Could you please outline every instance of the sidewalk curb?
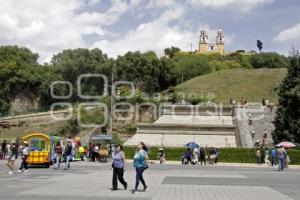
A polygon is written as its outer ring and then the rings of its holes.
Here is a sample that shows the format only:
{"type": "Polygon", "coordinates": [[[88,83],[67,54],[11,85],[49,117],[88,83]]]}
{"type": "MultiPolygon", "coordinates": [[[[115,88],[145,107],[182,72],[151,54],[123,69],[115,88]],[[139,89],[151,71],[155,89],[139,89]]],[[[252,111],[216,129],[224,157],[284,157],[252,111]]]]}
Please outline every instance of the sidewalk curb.
{"type": "MultiPolygon", "coordinates": [[[[220,162],[216,164],[215,165],[215,166],[226,167],[237,167],[254,168],[276,168],[265,164],[257,165],[259,164],[249,163],[224,163],[220,162]]],[[[182,161],[166,161],[165,164],[170,165],[182,165],[181,162],[182,161]]],[[[288,168],[291,169],[299,169],[300,171],[300,165],[289,165],[288,168]]],[[[158,160],[148,160],[147,162],[151,163],[152,164],[160,164],[158,160]]],[[[133,163],[133,160],[125,160],[129,163],[133,163]]],[[[207,166],[211,166],[208,164],[207,162],[207,166]]]]}

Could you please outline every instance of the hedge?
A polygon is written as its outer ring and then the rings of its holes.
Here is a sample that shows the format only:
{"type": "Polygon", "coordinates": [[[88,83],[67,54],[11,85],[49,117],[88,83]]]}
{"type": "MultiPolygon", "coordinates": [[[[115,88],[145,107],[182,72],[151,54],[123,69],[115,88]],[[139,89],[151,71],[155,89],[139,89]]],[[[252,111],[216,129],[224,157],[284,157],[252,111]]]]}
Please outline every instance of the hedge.
{"type": "MultiPolygon", "coordinates": [[[[219,151],[219,155],[218,160],[219,162],[232,163],[256,163],[256,149],[252,148],[220,148],[219,151]]],[[[181,157],[185,151],[187,149],[183,148],[173,148],[165,147],[164,151],[166,155],[166,160],[173,161],[181,161],[181,157]]],[[[300,150],[287,150],[288,154],[291,160],[291,164],[294,165],[300,165],[300,150]]],[[[136,147],[129,146],[125,146],[124,149],[126,156],[127,159],[132,159],[134,156],[136,149],[136,147]]],[[[157,160],[158,150],[159,149],[155,147],[151,147],[153,148],[150,148],[149,153],[150,160],[157,160]]],[[[206,149],[206,154],[208,154],[210,149],[206,149]]]]}

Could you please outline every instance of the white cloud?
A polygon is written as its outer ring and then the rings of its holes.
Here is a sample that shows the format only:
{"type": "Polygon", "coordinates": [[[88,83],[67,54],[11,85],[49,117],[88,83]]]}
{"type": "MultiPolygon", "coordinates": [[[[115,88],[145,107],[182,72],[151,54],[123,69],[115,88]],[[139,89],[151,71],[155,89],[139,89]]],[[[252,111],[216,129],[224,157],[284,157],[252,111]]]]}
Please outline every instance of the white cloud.
{"type": "MultiPolygon", "coordinates": [[[[181,21],[184,14],[184,8],[179,8],[173,9],[168,9],[163,12],[158,18],[146,23],[141,24],[135,29],[130,31],[126,34],[113,39],[109,41],[107,40],[102,40],[95,42],[93,46],[104,50],[109,56],[116,57],[119,55],[122,55],[128,51],[139,51],[144,52],[150,50],[152,50],[161,55],[163,54],[163,50],[168,47],[175,46],[179,47],[182,51],[190,51],[192,42],[193,46],[193,50],[198,49],[199,35],[201,26],[193,30],[194,26],[190,26],[190,28],[185,28],[178,25],[186,22],[181,21]],[[176,21],[176,25],[170,25],[171,21],[176,21]]],[[[217,30],[212,29],[206,24],[206,28],[211,36],[211,41],[214,42],[215,40],[217,30]]],[[[225,36],[226,44],[230,44],[233,39],[233,35],[225,36]]]]}
{"type": "Polygon", "coordinates": [[[150,8],[156,8],[160,7],[159,8],[167,7],[171,8],[169,7],[173,7],[178,4],[177,3],[177,2],[173,0],[151,0],[147,3],[149,4],[145,7],[150,8]]]}
{"type": "Polygon", "coordinates": [[[40,55],[39,62],[49,61],[52,55],[64,49],[81,47],[85,48],[89,47],[83,38],[84,35],[91,34],[95,34],[102,36],[109,33],[105,27],[116,23],[120,18],[129,8],[126,1],[122,1],[112,0],[112,5],[107,11],[102,13],[94,12],[87,12],[86,7],[100,3],[96,0],[85,1],[77,0],[53,0],[49,1],[31,0],[22,1],[14,0],[8,1],[4,0],[0,0],[0,44],[15,44],[28,47],[40,55]]]}
{"type": "Polygon", "coordinates": [[[190,0],[192,1],[188,1],[191,5],[196,6],[200,6],[207,7],[215,9],[225,8],[229,8],[233,9],[237,11],[246,12],[260,5],[272,3],[275,0],[190,0]]]}
{"type": "Polygon", "coordinates": [[[297,24],[296,24],[293,26],[287,29],[281,31],[274,39],[275,41],[280,42],[295,42],[299,41],[300,31],[300,22],[297,24]]]}
{"type": "MultiPolygon", "coordinates": [[[[238,7],[242,10],[248,10],[258,5],[272,2],[274,0],[194,0],[179,4],[179,1],[165,0],[150,0],[148,4],[141,0],[111,0],[111,5],[105,12],[98,12],[94,11],[103,3],[108,1],[96,0],[47,0],[49,1],[31,0],[22,1],[16,0],[0,0],[0,45],[9,44],[15,44],[28,47],[40,55],[39,62],[49,61],[53,55],[65,49],[82,47],[83,48],[92,48],[97,47],[101,49],[110,56],[116,56],[124,53],[128,51],[134,51],[138,50],[142,51],[153,50],[160,54],[162,54],[164,48],[171,46],[177,46],[186,51],[190,50],[191,41],[195,50],[198,45],[199,29],[202,27],[194,27],[202,23],[191,19],[185,19],[186,15],[191,9],[191,4],[196,8],[208,7],[216,9],[226,7],[238,7]],[[138,24],[132,23],[129,18],[124,19],[124,23],[136,26],[130,30],[126,30],[126,25],[122,24],[124,32],[112,31],[117,27],[112,27],[122,19],[123,14],[130,12],[130,17],[137,21],[139,20],[139,13],[145,16],[138,24]],[[142,21],[151,17],[152,21],[142,21]],[[99,36],[88,38],[90,34],[99,36]]],[[[226,44],[230,44],[233,38],[233,34],[228,36],[225,31],[226,44]]],[[[216,32],[216,30],[210,30],[210,34],[216,32]]],[[[214,34],[211,39],[214,41],[214,34]]]]}
{"type": "Polygon", "coordinates": [[[169,46],[173,46],[186,47],[186,43],[190,43],[190,42],[194,34],[188,31],[182,30],[177,27],[172,27],[168,26],[168,23],[173,20],[180,18],[183,14],[183,10],[179,9],[177,10],[168,10],[163,13],[159,18],[154,20],[147,23],[140,24],[136,29],[129,31],[126,35],[116,38],[112,41],[103,40],[96,42],[93,46],[103,49],[107,53],[111,56],[115,57],[118,55],[124,54],[128,51],[144,51],[153,50],[159,53],[165,48],[169,46]]]}
{"type": "Polygon", "coordinates": [[[89,6],[93,6],[99,3],[100,2],[102,1],[100,0],[90,0],[88,1],[87,2],[88,7],[89,6]]]}

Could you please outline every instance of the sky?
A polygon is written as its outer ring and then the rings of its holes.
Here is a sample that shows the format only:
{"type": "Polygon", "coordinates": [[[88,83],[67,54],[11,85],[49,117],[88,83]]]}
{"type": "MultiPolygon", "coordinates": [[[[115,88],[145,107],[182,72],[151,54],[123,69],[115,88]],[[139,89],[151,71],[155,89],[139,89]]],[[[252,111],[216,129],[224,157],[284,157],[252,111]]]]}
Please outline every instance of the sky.
{"type": "Polygon", "coordinates": [[[288,55],[292,48],[300,49],[300,0],[177,0],[65,0],[0,0],[0,45],[17,45],[30,48],[35,53],[39,53],[39,63],[49,62],[54,54],[58,53],[65,49],[86,48],[99,48],[110,57],[116,58],[118,55],[122,55],[128,51],[144,51],[153,50],[159,56],[163,55],[163,50],[168,47],[176,46],[185,51],[195,50],[198,48],[199,34],[200,30],[204,28],[209,32],[211,42],[215,41],[216,30],[223,29],[225,36],[225,51],[248,50],[256,50],[256,39],[261,40],[264,44],[263,51],[275,51],[279,53],[288,55]]]}

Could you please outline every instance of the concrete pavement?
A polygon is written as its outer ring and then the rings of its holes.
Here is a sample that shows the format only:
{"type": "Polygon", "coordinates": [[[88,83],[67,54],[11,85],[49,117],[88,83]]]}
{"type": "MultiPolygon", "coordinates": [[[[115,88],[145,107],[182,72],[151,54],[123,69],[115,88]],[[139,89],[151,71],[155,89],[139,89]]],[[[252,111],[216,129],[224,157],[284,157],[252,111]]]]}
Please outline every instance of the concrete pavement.
{"type": "MultiPolygon", "coordinates": [[[[146,181],[150,188],[149,192],[140,192],[133,194],[129,191],[122,190],[121,184],[119,186],[120,190],[116,191],[110,191],[112,172],[110,168],[111,164],[80,162],[72,163],[72,167],[70,171],[48,169],[44,168],[32,168],[28,174],[18,173],[10,177],[7,173],[8,170],[3,161],[0,161],[0,200],[9,200],[20,199],[24,200],[45,199],[90,199],[113,200],[118,199],[133,200],[144,199],[142,200],[159,199],[167,200],[170,199],[187,200],[191,199],[208,200],[269,200],[296,200],[300,199],[300,170],[292,169],[281,172],[276,171],[276,168],[259,168],[227,166],[185,166],[173,164],[169,165],[150,164],[150,168],[146,171],[144,176],[146,181]]],[[[135,173],[130,163],[125,173],[125,178],[129,184],[128,190],[133,187],[135,179],[135,173]]]]}

